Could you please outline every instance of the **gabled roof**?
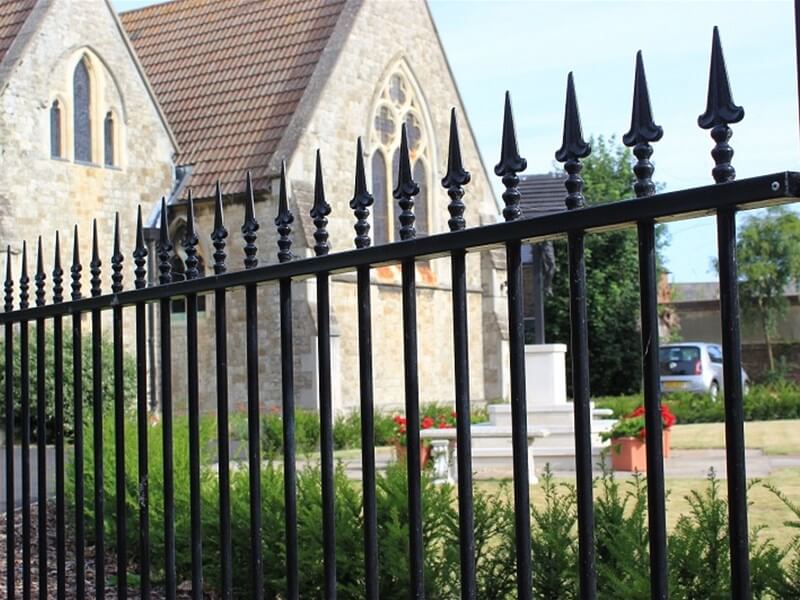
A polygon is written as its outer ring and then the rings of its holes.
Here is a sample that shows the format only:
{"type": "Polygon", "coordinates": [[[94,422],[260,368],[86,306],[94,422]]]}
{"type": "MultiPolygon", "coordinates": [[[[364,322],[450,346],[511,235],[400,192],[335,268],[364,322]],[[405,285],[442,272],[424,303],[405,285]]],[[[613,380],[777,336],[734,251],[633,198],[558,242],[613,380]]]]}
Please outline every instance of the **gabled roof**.
{"type": "Polygon", "coordinates": [[[0,62],[2,62],[7,52],[16,38],[17,35],[35,6],[37,0],[3,0],[0,3],[0,62]]]}
{"type": "Polygon", "coordinates": [[[521,195],[520,202],[523,218],[543,215],[566,210],[565,198],[567,194],[564,184],[567,176],[561,174],[538,174],[521,176],[518,188],[521,195]]]}
{"type": "Polygon", "coordinates": [[[245,171],[252,170],[256,191],[268,189],[268,164],[292,117],[347,0],[174,0],[121,14],[121,19],[179,144],[178,164],[193,166],[190,184],[196,197],[211,196],[216,178],[220,179],[225,193],[243,193],[245,171]]]}

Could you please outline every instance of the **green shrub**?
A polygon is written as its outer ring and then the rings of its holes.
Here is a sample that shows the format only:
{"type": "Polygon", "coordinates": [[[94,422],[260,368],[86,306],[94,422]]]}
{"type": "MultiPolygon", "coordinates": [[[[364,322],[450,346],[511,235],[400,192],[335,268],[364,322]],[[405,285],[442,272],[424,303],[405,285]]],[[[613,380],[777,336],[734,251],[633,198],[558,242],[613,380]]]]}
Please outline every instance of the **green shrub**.
{"type": "MultiPolygon", "coordinates": [[[[595,480],[595,507],[598,590],[601,597],[618,597],[621,589],[627,598],[647,598],[649,594],[645,479],[639,475],[620,483],[607,471],[595,480]]],[[[704,490],[695,490],[689,495],[690,512],[680,517],[669,539],[671,598],[727,598],[729,588],[727,505],[713,471],[704,490]]],[[[544,503],[531,509],[534,598],[538,600],[578,598],[576,500],[574,486],[555,483],[549,470],[541,479],[544,503]]],[[[516,598],[514,525],[515,511],[506,483],[494,492],[476,487],[474,497],[476,576],[477,597],[504,600],[516,598]]],[[[459,524],[455,490],[448,485],[437,487],[423,474],[422,489],[424,562],[426,598],[444,600],[460,596],[459,524]]],[[[407,476],[403,465],[391,464],[377,479],[380,596],[389,600],[406,599],[409,586],[407,476]]],[[[360,484],[348,479],[341,464],[334,475],[338,597],[347,600],[364,597],[363,515],[360,484]]],[[[306,599],[323,597],[322,501],[319,468],[309,467],[297,473],[297,487],[300,596],[306,599]]],[[[261,508],[265,598],[279,598],[285,589],[285,545],[283,471],[270,462],[261,469],[261,508]]],[[[202,418],[201,423],[201,509],[204,583],[208,591],[220,589],[219,490],[215,469],[216,435],[214,418],[202,418]]],[[[792,598],[800,588],[800,536],[786,549],[778,548],[756,528],[751,537],[751,571],[755,598],[792,598]]],[[[191,538],[187,419],[175,418],[173,444],[177,581],[189,580],[191,538]]],[[[231,470],[231,512],[235,598],[250,598],[250,526],[249,479],[246,463],[231,470]]],[[[151,577],[157,586],[163,581],[164,549],[163,472],[161,426],[149,426],[148,435],[151,577]]],[[[137,440],[135,423],[131,418],[125,424],[125,511],[130,579],[135,582],[139,549],[137,440]]],[[[113,423],[105,421],[103,456],[105,506],[104,533],[107,556],[114,556],[116,514],[113,423]]],[[[93,488],[93,451],[89,435],[85,463],[85,520],[89,544],[94,540],[93,488]]],[[[68,468],[68,501],[74,498],[74,468],[68,468]]]]}
{"type": "MultiPolygon", "coordinates": [[[[74,432],[73,346],[70,321],[65,320],[63,328],[64,420],[64,432],[67,440],[72,440],[74,432]]],[[[46,416],[45,429],[47,443],[53,443],[55,436],[55,419],[54,340],[52,326],[48,324],[45,333],[45,412],[46,416]]],[[[81,341],[83,414],[85,425],[92,422],[92,336],[84,336],[81,341]]],[[[29,328],[29,380],[31,429],[33,437],[38,437],[37,408],[37,396],[38,378],[36,362],[37,350],[36,324],[30,323],[29,328]]],[[[103,413],[110,416],[113,412],[114,392],[113,344],[104,337],[101,347],[102,359],[102,381],[103,413]]],[[[20,343],[18,333],[13,343],[14,359],[13,367],[14,409],[15,420],[18,428],[21,422],[21,403],[20,399],[21,369],[20,343]]],[[[135,406],[136,390],[135,371],[135,360],[125,353],[123,360],[123,382],[127,408],[135,406]]],[[[5,416],[5,362],[0,370],[0,415],[5,416]]],[[[0,360],[5,360],[5,341],[0,339],[0,360]]]]}
{"type": "MultiPolygon", "coordinates": [[[[794,419],[800,418],[800,385],[783,380],[777,383],[751,386],[743,401],[744,415],[747,421],[763,420],[794,419]]],[[[724,422],[724,404],[722,400],[714,401],[708,395],[679,392],[662,395],[662,402],[667,405],[676,416],[678,424],[695,423],[724,422]]],[[[603,397],[594,399],[597,408],[611,408],[616,419],[628,414],[643,403],[642,395],[603,397]]]]}

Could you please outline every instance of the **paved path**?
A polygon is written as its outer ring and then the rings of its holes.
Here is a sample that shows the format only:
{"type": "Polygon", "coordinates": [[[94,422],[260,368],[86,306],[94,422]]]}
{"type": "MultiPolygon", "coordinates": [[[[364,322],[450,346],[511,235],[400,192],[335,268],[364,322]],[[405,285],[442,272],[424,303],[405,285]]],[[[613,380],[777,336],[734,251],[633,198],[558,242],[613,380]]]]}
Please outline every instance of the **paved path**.
{"type": "MultiPolygon", "coordinates": [[[[20,446],[15,446],[14,484],[15,498],[15,507],[21,507],[22,476],[21,461],[22,454],[20,446]]],[[[53,496],[55,492],[55,446],[46,446],[46,454],[47,474],[46,479],[48,496],[53,496]]],[[[5,447],[0,447],[0,511],[6,511],[6,462],[5,447]]],[[[30,449],[31,486],[31,501],[35,502],[38,498],[37,455],[37,447],[33,444],[30,449]]]]}

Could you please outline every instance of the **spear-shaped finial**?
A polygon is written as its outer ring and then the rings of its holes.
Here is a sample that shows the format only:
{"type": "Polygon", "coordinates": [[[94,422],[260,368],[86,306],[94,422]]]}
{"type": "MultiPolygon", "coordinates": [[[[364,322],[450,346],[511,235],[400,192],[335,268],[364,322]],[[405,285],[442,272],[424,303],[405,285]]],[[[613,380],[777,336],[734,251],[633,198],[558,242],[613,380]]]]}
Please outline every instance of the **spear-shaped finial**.
{"type": "Polygon", "coordinates": [[[326,202],[323,181],[320,153],[318,148],[316,155],[316,173],[314,193],[314,203],[310,213],[316,229],[314,233],[314,237],[316,242],[314,248],[316,256],[328,254],[330,249],[328,241],[329,234],[326,228],[328,222],[327,217],[331,211],[331,206],[326,202]]]}
{"type": "Polygon", "coordinates": [[[183,244],[186,255],[185,263],[186,267],[185,275],[187,280],[199,278],[197,251],[197,247],[199,240],[196,233],[194,207],[191,190],[189,190],[187,200],[187,229],[183,244]]]}
{"type": "Polygon", "coordinates": [[[166,199],[162,196],[160,219],[160,227],[159,240],[157,246],[159,278],[159,284],[167,284],[172,281],[171,264],[173,245],[169,237],[168,222],[166,199]]]}
{"type": "Polygon", "coordinates": [[[451,108],[448,167],[446,175],[441,181],[442,186],[446,188],[451,201],[448,207],[451,218],[447,221],[451,231],[463,230],[465,226],[465,220],[463,216],[465,210],[465,206],[462,200],[464,193],[463,186],[470,182],[471,174],[463,168],[455,108],[451,108]]]}
{"type": "Polygon", "coordinates": [[[579,159],[589,156],[592,148],[583,140],[580,119],[576,97],[572,71],[568,74],[562,147],[556,152],[555,157],[557,161],[566,163],[564,167],[568,175],[565,184],[568,194],[566,198],[567,209],[581,208],[586,202],[582,193],[583,181],[580,175],[582,167],[579,159]]]}
{"type": "Polygon", "coordinates": [[[397,200],[401,209],[399,220],[401,225],[400,236],[402,240],[412,239],[416,237],[414,206],[414,198],[419,192],[419,187],[412,177],[408,146],[406,125],[404,122],[401,126],[401,140],[399,152],[399,161],[397,179],[397,185],[393,192],[393,197],[397,200]]]}
{"type": "Polygon", "coordinates": [[[36,270],[34,278],[35,284],[35,306],[45,306],[45,283],[46,277],[44,269],[42,239],[39,235],[37,245],[37,255],[36,270]]]}
{"type": "Polygon", "coordinates": [[[59,232],[57,230],[55,236],[54,259],[54,267],[52,272],[53,288],[53,303],[55,304],[63,302],[63,277],[64,273],[61,261],[60,238],[59,232]]]}
{"type": "Polygon", "coordinates": [[[367,189],[362,143],[361,137],[358,137],[357,144],[354,197],[350,202],[350,208],[354,210],[354,214],[356,218],[356,222],[354,227],[356,234],[354,241],[356,248],[364,248],[369,246],[371,242],[369,235],[370,229],[370,225],[368,220],[370,212],[369,207],[374,203],[374,199],[367,189]]]}
{"type": "Polygon", "coordinates": [[[30,280],[27,273],[27,245],[25,241],[23,243],[21,261],[20,290],[20,300],[19,309],[27,309],[29,306],[29,294],[28,292],[30,280]]]}
{"type": "Polygon", "coordinates": [[[706,112],[698,117],[698,125],[704,129],[711,129],[711,137],[716,143],[711,153],[716,165],[711,172],[715,182],[720,183],[735,180],[735,170],[731,163],[734,152],[728,142],[732,135],[729,125],[741,121],[744,116],[743,108],[734,104],[731,92],[718,29],[715,25],[713,30],[712,47],[706,112]]]}
{"type": "Polygon", "coordinates": [[[252,268],[258,265],[258,258],[256,257],[257,249],[255,242],[257,237],[256,232],[259,228],[259,224],[255,217],[254,196],[251,173],[248,171],[246,179],[245,206],[245,218],[241,229],[245,242],[244,250],[245,254],[244,264],[246,268],[252,268]]]}
{"type": "Polygon", "coordinates": [[[4,310],[8,312],[13,310],[13,290],[14,284],[12,272],[11,255],[11,249],[10,245],[7,245],[6,275],[4,285],[4,310]]]}
{"type": "Polygon", "coordinates": [[[147,272],[146,266],[148,251],[144,237],[144,230],[143,226],[141,204],[137,209],[136,241],[133,255],[135,267],[134,272],[134,285],[136,289],[141,289],[147,286],[146,278],[147,272]]]}
{"type": "Polygon", "coordinates": [[[100,259],[97,226],[97,222],[94,218],[93,223],[92,254],[90,265],[90,271],[91,275],[90,284],[90,289],[92,297],[101,295],[101,269],[102,263],[100,259]]]}
{"type": "Polygon", "coordinates": [[[653,151],[650,143],[660,140],[663,135],[663,129],[654,123],[652,113],[641,50],[636,54],[636,63],[633,104],[630,130],[623,137],[623,142],[626,146],[633,147],[633,153],[638,160],[633,169],[637,179],[634,185],[634,190],[637,197],[649,196],[655,194],[655,185],[651,179],[655,168],[650,161],[653,151]]]}
{"type": "Polygon", "coordinates": [[[119,219],[119,214],[118,211],[115,215],[114,234],[113,251],[111,259],[112,278],[112,284],[111,288],[113,293],[120,293],[123,289],[123,275],[122,271],[124,258],[121,249],[119,219]]]}
{"type": "Polygon", "coordinates": [[[294,220],[293,215],[289,209],[286,180],[286,168],[285,161],[282,161],[281,166],[278,212],[275,222],[279,238],[277,242],[279,249],[277,255],[280,263],[291,261],[293,257],[291,250],[292,241],[290,236],[292,231],[291,224],[294,220]]]}
{"type": "Polygon", "coordinates": [[[214,270],[215,274],[220,274],[226,272],[226,257],[225,248],[226,244],[225,240],[228,235],[228,232],[224,225],[223,216],[223,198],[219,179],[216,183],[215,215],[214,220],[214,226],[211,237],[215,250],[213,255],[214,261],[214,270]]]}
{"type": "Polygon", "coordinates": [[[73,251],[72,264],[70,269],[71,277],[71,300],[75,301],[81,299],[81,278],[82,266],[80,261],[78,228],[77,224],[74,225],[73,242],[73,251]]]}
{"type": "Polygon", "coordinates": [[[512,221],[520,218],[521,212],[519,205],[520,195],[518,190],[519,178],[517,174],[527,168],[527,161],[519,155],[510,97],[510,93],[506,91],[505,98],[503,127],[500,162],[493,168],[496,175],[502,177],[502,181],[506,189],[502,195],[505,206],[503,210],[504,221],[512,221]]]}

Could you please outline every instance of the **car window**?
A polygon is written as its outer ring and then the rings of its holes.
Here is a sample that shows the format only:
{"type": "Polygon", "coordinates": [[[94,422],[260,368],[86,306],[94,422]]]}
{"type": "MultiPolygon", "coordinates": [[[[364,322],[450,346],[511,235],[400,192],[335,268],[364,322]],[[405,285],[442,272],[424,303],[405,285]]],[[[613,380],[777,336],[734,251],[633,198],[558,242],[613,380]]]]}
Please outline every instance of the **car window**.
{"type": "Polygon", "coordinates": [[[722,354],[720,348],[716,346],[708,346],[707,349],[710,359],[712,363],[717,363],[721,364],[723,362],[722,358],[722,354]]]}
{"type": "Polygon", "coordinates": [[[671,347],[661,347],[659,353],[659,358],[660,362],[690,362],[700,360],[700,348],[696,346],[673,346],[671,347]]]}

